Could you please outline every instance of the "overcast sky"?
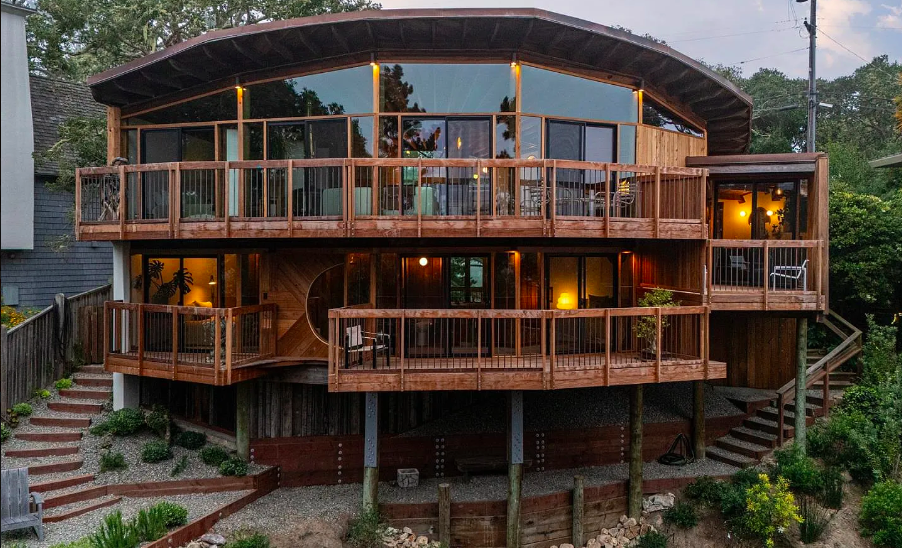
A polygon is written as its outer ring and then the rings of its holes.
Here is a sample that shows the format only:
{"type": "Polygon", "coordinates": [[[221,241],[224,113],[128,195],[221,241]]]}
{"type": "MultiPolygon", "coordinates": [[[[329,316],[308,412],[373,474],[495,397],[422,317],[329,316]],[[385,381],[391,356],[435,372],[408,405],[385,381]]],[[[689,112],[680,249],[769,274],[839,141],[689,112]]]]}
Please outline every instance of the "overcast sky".
{"type": "MultiPolygon", "coordinates": [[[[749,76],[762,67],[774,67],[792,76],[803,77],[807,75],[807,35],[802,24],[810,10],[809,2],[799,3],[793,0],[465,0],[380,0],[384,8],[439,7],[535,7],[565,14],[610,26],[620,25],[640,34],[648,33],[663,40],[682,53],[707,62],[742,66],[744,76],[749,76]]],[[[874,56],[887,53],[893,61],[902,59],[902,0],[818,0],[818,76],[828,78],[849,74],[874,56]]]]}

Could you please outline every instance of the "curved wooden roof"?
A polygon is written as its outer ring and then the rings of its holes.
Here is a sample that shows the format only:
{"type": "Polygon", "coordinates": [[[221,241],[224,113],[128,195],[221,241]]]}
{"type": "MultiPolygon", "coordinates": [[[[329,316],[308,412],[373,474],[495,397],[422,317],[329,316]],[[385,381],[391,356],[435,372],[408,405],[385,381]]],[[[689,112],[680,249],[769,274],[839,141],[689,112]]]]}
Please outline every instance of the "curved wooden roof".
{"type": "Polygon", "coordinates": [[[665,45],[609,27],[538,9],[408,9],[338,13],[213,31],[88,78],[95,99],[104,104],[123,107],[148,106],[190,93],[197,93],[239,81],[249,81],[274,71],[288,73],[370,61],[370,57],[398,59],[492,59],[510,61],[514,54],[521,59],[570,70],[587,72],[645,87],[650,93],[663,97],[681,112],[688,109],[707,127],[709,154],[746,153],[750,140],[751,98],[711,69],[665,45]]]}

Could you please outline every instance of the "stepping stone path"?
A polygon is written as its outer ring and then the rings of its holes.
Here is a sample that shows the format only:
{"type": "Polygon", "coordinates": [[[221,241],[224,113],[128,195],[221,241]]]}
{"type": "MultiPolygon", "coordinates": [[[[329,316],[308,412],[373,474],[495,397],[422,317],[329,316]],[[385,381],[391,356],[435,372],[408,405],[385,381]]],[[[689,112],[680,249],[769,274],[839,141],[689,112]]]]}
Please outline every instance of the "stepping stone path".
{"type": "Polygon", "coordinates": [[[44,521],[49,523],[61,521],[119,502],[120,497],[106,496],[97,497],[90,485],[95,479],[94,474],[80,474],[83,463],[80,443],[93,418],[103,411],[104,404],[112,395],[112,374],[105,372],[101,365],[82,366],[72,377],[75,382],[72,388],[59,391],[60,399],[47,403],[47,411],[37,411],[14,430],[14,438],[28,443],[18,445],[15,449],[3,449],[4,458],[14,458],[28,465],[31,490],[42,493],[45,500],[44,521]],[[83,485],[84,489],[71,489],[83,485]],[[52,474],[52,479],[42,479],[52,474]]]}

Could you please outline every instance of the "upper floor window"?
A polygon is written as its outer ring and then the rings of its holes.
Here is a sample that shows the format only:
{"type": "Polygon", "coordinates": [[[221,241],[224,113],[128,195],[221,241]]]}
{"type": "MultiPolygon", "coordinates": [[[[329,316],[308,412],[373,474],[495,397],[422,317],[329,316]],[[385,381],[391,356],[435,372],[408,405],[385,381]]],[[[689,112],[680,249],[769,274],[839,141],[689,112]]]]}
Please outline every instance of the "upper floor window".
{"type": "Polygon", "coordinates": [[[699,130],[669,109],[649,98],[646,95],[643,99],[643,112],[642,123],[661,128],[698,137],[702,137],[703,133],[699,130]]]}
{"type": "Polygon", "coordinates": [[[229,89],[222,92],[190,100],[167,107],[133,116],[123,120],[123,125],[137,125],[183,123],[205,122],[229,120],[235,120],[237,116],[237,96],[234,89],[229,89]]]}
{"type": "Polygon", "coordinates": [[[628,88],[524,65],[521,69],[522,112],[562,117],[618,122],[638,122],[638,98],[636,93],[628,88]]]}
{"type": "Polygon", "coordinates": [[[342,114],[368,113],[373,111],[372,70],[368,65],[252,85],[247,87],[244,99],[247,117],[254,119],[320,116],[342,114]]]}
{"type": "Polygon", "coordinates": [[[716,199],[714,218],[714,231],[716,239],[757,239],[786,240],[804,237],[807,223],[807,185],[805,181],[790,181],[786,182],[716,182],[716,199]]]}
{"type": "Polygon", "coordinates": [[[406,63],[402,64],[381,64],[380,69],[380,112],[461,113],[477,113],[510,112],[515,110],[516,69],[503,64],[444,64],[406,63]]]}

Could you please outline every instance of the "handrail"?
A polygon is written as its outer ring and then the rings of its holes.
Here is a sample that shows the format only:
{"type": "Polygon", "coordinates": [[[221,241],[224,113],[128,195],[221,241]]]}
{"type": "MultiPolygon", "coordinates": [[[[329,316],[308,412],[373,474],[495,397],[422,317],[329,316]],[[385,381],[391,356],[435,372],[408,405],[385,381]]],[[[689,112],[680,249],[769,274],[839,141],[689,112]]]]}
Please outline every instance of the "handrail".
{"type": "MultiPolygon", "coordinates": [[[[824,317],[818,320],[840,336],[845,336],[844,340],[824,356],[806,369],[806,390],[822,380],[823,397],[823,406],[825,414],[829,413],[830,398],[829,385],[829,375],[838,368],[861,351],[861,331],[832,310],[827,312],[827,317],[834,318],[846,327],[851,332],[843,332],[824,317]]],[[[778,423],[778,445],[782,445],[784,441],[784,429],[785,405],[796,395],[795,378],[781,387],[777,391],[778,423]]],[[[804,406],[801,410],[796,408],[794,413],[806,413],[804,406]]]]}

